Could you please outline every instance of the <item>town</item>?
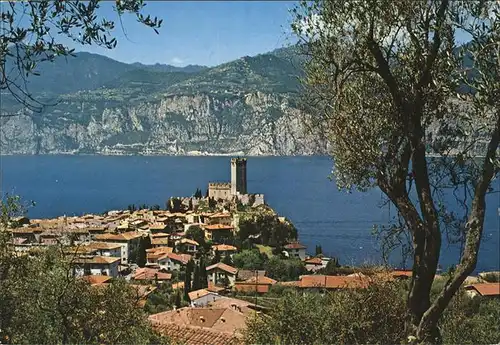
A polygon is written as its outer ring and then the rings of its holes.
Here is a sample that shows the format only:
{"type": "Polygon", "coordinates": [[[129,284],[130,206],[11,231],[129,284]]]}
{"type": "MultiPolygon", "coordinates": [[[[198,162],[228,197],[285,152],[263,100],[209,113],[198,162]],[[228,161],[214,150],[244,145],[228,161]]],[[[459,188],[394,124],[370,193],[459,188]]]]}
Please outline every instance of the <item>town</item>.
{"type": "MultiPolygon", "coordinates": [[[[404,280],[411,277],[412,272],[405,270],[370,270],[341,266],[338,258],[323,256],[321,245],[316,247],[313,255],[309,255],[307,248],[298,241],[297,231],[291,222],[280,216],[266,204],[264,194],[253,194],[247,192],[247,160],[243,158],[231,158],[230,182],[210,182],[204,196],[198,187],[191,197],[169,198],[163,211],[158,205],[129,206],[127,210],[108,211],[101,215],[89,214],[78,217],[61,216],[55,219],[30,219],[22,216],[14,219],[10,223],[11,243],[17,255],[35,255],[46,248],[59,246],[72,267],[73,275],[85,280],[93,286],[104,287],[114,279],[124,279],[136,290],[142,307],[148,310],[150,321],[159,332],[173,339],[190,344],[204,338],[204,343],[219,344],[237,343],[247,316],[268,312],[265,296],[272,296],[283,289],[318,291],[342,289],[365,289],[375,280],[404,280]],[[171,299],[169,303],[154,302],[166,295],[171,299]]],[[[498,283],[490,283],[480,277],[468,283],[469,295],[498,296],[498,283]]]]}

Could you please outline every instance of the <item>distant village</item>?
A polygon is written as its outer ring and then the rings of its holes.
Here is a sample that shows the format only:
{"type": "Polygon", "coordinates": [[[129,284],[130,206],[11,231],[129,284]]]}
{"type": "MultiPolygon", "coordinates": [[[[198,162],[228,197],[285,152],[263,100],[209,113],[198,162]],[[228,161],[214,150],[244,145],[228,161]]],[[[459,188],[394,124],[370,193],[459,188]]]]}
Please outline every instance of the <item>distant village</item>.
{"type": "MultiPolygon", "coordinates": [[[[121,277],[137,290],[143,305],[146,306],[149,296],[168,287],[177,297],[172,309],[150,314],[150,320],[160,332],[186,344],[196,343],[225,344],[238,343],[239,332],[245,325],[245,318],[251,313],[266,313],[266,306],[255,302],[251,296],[267,296],[273,289],[284,288],[315,290],[351,289],[366,289],[374,278],[389,280],[411,278],[411,271],[400,270],[384,271],[371,275],[341,266],[336,258],[325,258],[319,245],[312,256],[298,240],[295,228],[287,219],[276,214],[265,202],[264,194],[247,193],[247,159],[233,157],[230,162],[230,182],[211,182],[205,194],[199,189],[190,197],[170,198],[164,210],[157,206],[152,207],[131,205],[127,210],[110,211],[100,215],[90,214],[77,217],[62,216],[55,219],[31,219],[24,217],[13,219],[9,229],[12,235],[11,243],[17,255],[32,255],[51,247],[60,246],[71,265],[73,274],[95,286],[103,286],[121,277]],[[285,271],[284,275],[251,266],[244,260],[253,255],[258,259],[272,260],[285,271]]],[[[498,289],[479,278],[470,282],[470,295],[498,295],[498,289]]]]}

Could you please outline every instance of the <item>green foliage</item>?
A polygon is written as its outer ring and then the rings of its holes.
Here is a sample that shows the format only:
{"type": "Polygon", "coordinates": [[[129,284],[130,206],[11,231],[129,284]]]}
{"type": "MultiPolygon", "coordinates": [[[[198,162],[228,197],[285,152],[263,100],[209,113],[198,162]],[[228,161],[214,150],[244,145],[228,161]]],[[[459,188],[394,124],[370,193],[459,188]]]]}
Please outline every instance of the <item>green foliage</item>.
{"type": "Polygon", "coordinates": [[[334,257],[329,260],[325,268],[320,269],[318,273],[322,274],[331,275],[335,275],[350,274],[355,273],[355,269],[346,267],[341,267],[339,263],[337,258],[334,257]]]}
{"type": "Polygon", "coordinates": [[[260,250],[253,249],[249,250],[244,250],[241,252],[233,255],[233,260],[234,266],[240,269],[251,270],[258,270],[263,269],[265,261],[267,260],[267,256],[264,254],[262,254],[258,251],[260,250]]]}
{"type": "Polygon", "coordinates": [[[305,106],[313,116],[305,121],[314,133],[328,141],[335,161],[333,173],[338,188],[348,190],[354,188],[364,191],[377,185],[398,210],[395,225],[389,227],[390,245],[408,242],[412,247],[414,280],[408,298],[409,321],[408,334],[415,336],[418,342],[433,342],[439,339],[437,321],[462,283],[475,269],[484,222],[485,196],[498,173],[500,130],[498,91],[500,84],[500,66],[498,62],[500,42],[500,7],[493,1],[377,1],[355,2],[339,0],[323,1],[302,1],[294,11],[295,22],[291,26],[301,41],[308,58],[305,64],[305,106]],[[466,244],[451,281],[431,304],[430,289],[438,265],[442,232],[455,231],[466,244]],[[446,190],[452,191],[462,209],[457,216],[445,199],[446,190]],[[465,48],[456,46],[456,35],[466,31],[472,40],[465,48]],[[435,159],[428,159],[429,149],[440,156],[435,159]],[[483,156],[481,165],[473,161],[476,155],[483,156]],[[464,84],[469,86],[463,95],[458,92],[464,84]],[[417,197],[412,197],[411,185],[415,185],[417,197]],[[472,74],[466,63],[471,61],[474,69],[472,74]],[[469,209],[470,197],[475,201],[469,209]]]}
{"type": "Polygon", "coordinates": [[[295,281],[299,280],[299,276],[307,273],[304,263],[299,259],[283,259],[277,256],[274,256],[265,263],[264,268],[268,277],[280,281],[295,281]]]}
{"type": "Polygon", "coordinates": [[[195,291],[201,289],[202,283],[201,285],[200,273],[200,269],[198,265],[195,265],[194,267],[194,271],[192,285],[192,291],[195,291]]]}
{"type": "Polygon", "coordinates": [[[497,299],[485,299],[480,297],[476,297],[472,299],[464,293],[459,293],[453,300],[441,320],[440,326],[442,330],[443,344],[496,344],[500,342],[500,326],[498,322],[500,319],[500,301],[497,299]]]}
{"type": "MultiPolygon", "coordinates": [[[[138,299],[137,292],[122,280],[115,280],[105,287],[93,287],[84,280],[74,277],[69,262],[61,256],[61,252],[56,248],[52,248],[34,257],[25,256],[17,258],[0,282],[0,307],[3,337],[8,337],[10,343],[65,344],[71,343],[90,344],[115,343],[120,342],[125,338],[134,343],[148,344],[152,341],[158,342],[144,313],[137,303],[138,299]]],[[[2,268],[6,268],[2,262],[2,268]]]]}
{"type": "Polygon", "coordinates": [[[208,286],[208,277],[206,269],[206,260],[205,256],[201,256],[199,264],[200,280],[200,287],[203,288],[207,288],[208,286]]]}
{"type": "Polygon", "coordinates": [[[316,245],[315,250],[315,256],[318,256],[323,254],[321,245],[316,245]]]}
{"type": "Polygon", "coordinates": [[[194,264],[193,260],[190,260],[187,264],[186,266],[184,280],[184,300],[188,302],[190,301],[189,296],[189,292],[192,291],[192,275],[194,268],[194,264]]]}
{"type": "Polygon", "coordinates": [[[287,292],[272,309],[269,316],[257,316],[249,319],[247,323],[246,343],[283,344],[390,344],[403,342],[404,336],[404,302],[401,298],[397,286],[390,285],[372,287],[366,290],[361,291],[341,290],[323,295],[316,293],[306,293],[291,291],[287,292]]]}
{"type": "Polygon", "coordinates": [[[201,189],[197,188],[196,191],[193,196],[196,198],[201,199],[202,197],[202,193],[201,189]]]}
{"type": "Polygon", "coordinates": [[[182,203],[181,199],[177,198],[170,198],[168,202],[167,203],[167,210],[172,213],[184,212],[183,211],[182,203]]]}
{"type": "Polygon", "coordinates": [[[204,230],[200,227],[196,225],[191,225],[186,232],[185,237],[189,239],[191,239],[199,243],[201,247],[205,247],[205,234],[204,230]]]}
{"type": "Polygon", "coordinates": [[[215,264],[219,263],[221,260],[221,256],[220,252],[216,249],[214,252],[214,255],[211,261],[212,266],[214,264],[215,264]]]}
{"type": "Polygon", "coordinates": [[[276,247],[281,247],[285,244],[296,239],[297,237],[297,230],[290,222],[281,222],[278,217],[272,214],[260,213],[253,217],[243,218],[240,222],[239,226],[238,239],[242,242],[246,240],[251,236],[260,235],[260,239],[258,240],[261,244],[276,247]]]}
{"type": "Polygon", "coordinates": [[[152,314],[159,313],[164,311],[171,310],[175,307],[179,308],[188,304],[181,300],[180,290],[173,291],[170,284],[160,284],[157,290],[156,290],[148,296],[144,309],[147,314],[152,314]]]}
{"type": "Polygon", "coordinates": [[[226,264],[230,266],[233,266],[234,265],[233,261],[231,257],[231,255],[227,254],[226,254],[223,259],[222,261],[225,265],[226,264]]]}

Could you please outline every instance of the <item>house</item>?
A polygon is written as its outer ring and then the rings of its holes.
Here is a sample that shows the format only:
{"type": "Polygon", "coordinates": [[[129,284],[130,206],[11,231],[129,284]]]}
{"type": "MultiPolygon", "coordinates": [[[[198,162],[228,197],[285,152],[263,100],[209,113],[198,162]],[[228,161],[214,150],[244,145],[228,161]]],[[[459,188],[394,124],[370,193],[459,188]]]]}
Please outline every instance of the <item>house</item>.
{"type": "Polygon", "coordinates": [[[210,215],[208,218],[208,225],[219,224],[230,226],[232,225],[232,217],[230,213],[217,213],[210,215]]]}
{"type": "Polygon", "coordinates": [[[147,266],[155,266],[168,271],[180,271],[192,258],[192,256],[188,254],[179,254],[170,252],[168,253],[162,253],[155,252],[151,253],[147,253],[147,266]]]}
{"type": "Polygon", "coordinates": [[[91,239],[94,239],[96,235],[100,234],[104,234],[106,230],[106,228],[102,226],[91,226],[93,227],[89,227],[85,228],[88,232],[91,239]]]}
{"type": "Polygon", "coordinates": [[[151,241],[152,247],[154,248],[164,246],[168,246],[169,242],[169,238],[167,237],[154,237],[151,241]]]}
{"type": "Polygon", "coordinates": [[[94,249],[97,255],[104,256],[116,257],[121,258],[121,248],[122,248],[120,244],[116,244],[103,242],[92,242],[87,246],[90,248],[94,249]]]}
{"type": "Polygon", "coordinates": [[[185,238],[181,239],[181,240],[176,242],[176,247],[179,252],[184,253],[192,254],[192,255],[196,253],[198,249],[199,243],[193,240],[185,238]]]}
{"type": "Polygon", "coordinates": [[[242,281],[244,281],[256,276],[260,277],[264,277],[266,275],[266,271],[264,270],[249,270],[239,269],[237,275],[237,280],[242,281]]]}
{"type": "Polygon", "coordinates": [[[55,245],[62,242],[63,241],[62,236],[59,232],[50,231],[46,231],[40,234],[40,243],[44,245],[55,245]]]}
{"type": "Polygon", "coordinates": [[[307,271],[311,272],[315,272],[323,268],[323,262],[321,258],[317,257],[312,257],[314,258],[309,258],[304,260],[304,263],[307,271]]]}
{"type": "Polygon", "coordinates": [[[163,232],[159,232],[157,233],[151,234],[151,237],[152,239],[157,238],[167,238],[171,235],[170,234],[163,232]]]}
{"type": "Polygon", "coordinates": [[[222,285],[233,286],[236,280],[236,276],[238,271],[236,268],[232,267],[221,262],[220,262],[213,265],[206,267],[206,270],[209,283],[211,282],[215,285],[222,285]],[[227,277],[227,282],[226,280],[227,277]]]}
{"type": "Polygon", "coordinates": [[[200,218],[201,218],[199,214],[193,213],[186,215],[186,219],[187,223],[192,225],[199,224],[201,220],[200,218]]]}
{"type": "Polygon", "coordinates": [[[496,298],[500,297],[500,282],[495,282],[497,283],[479,283],[466,286],[465,288],[468,294],[468,295],[472,297],[479,296],[490,298],[496,298]]]}
{"type": "Polygon", "coordinates": [[[12,236],[16,238],[25,238],[27,243],[38,243],[39,241],[40,235],[43,231],[43,229],[39,227],[24,227],[20,228],[17,228],[11,229],[12,236]]]}
{"type": "Polygon", "coordinates": [[[244,281],[239,281],[235,282],[234,290],[240,292],[249,292],[268,293],[271,286],[277,284],[277,281],[268,277],[263,276],[259,277],[260,276],[256,276],[248,279],[244,281]]]}
{"type": "Polygon", "coordinates": [[[146,265],[159,265],[158,260],[159,258],[163,258],[167,253],[172,253],[174,248],[170,247],[163,246],[161,247],[151,248],[146,250],[146,255],[147,261],[146,265]]]}
{"type": "Polygon", "coordinates": [[[192,291],[188,293],[190,301],[191,301],[191,305],[197,307],[203,307],[207,305],[207,304],[223,297],[216,293],[210,291],[206,289],[202,289],[198,290],[192,291]]]}
{"type": "Polygon", "coordinates": [[[204,344],[219,345],[239,345],[243,343],[242,334],[246,326],[246,317],[254,315],[259,308],[252,303],[232,298],[223,297],[218,299],[212,302],[209,302],[207,307],[187,307],[155,314],[149,316],[149,319],[155,329],[161,334],[169,337],[172,342],[190,345],[200,345],[204,344]]]}
{"type": "Polygon", "coordinates": [[[121,258],[122,264],[127,264],[129,261],[129,257],[131,257],[138,247],[142,234],[133,231],[117,234],[112,234],[108,233],[96,235],[94,240],[98,242],[103,242],[115,244],[119,244],[121,247],[121,258]]]}
{"type": "Polygon", "coordinates": [[[211,249],[214,254],[216,251],[223,257],[227,255],[231,255],[231,256],[236,253],[237,253],[238,249],[235,246],[223,244],[220,244],[216,245],[212,245],[211,249]]]}
{"type": "Polygon", "coordinates": [[[161,233],[169,231],[168,230],[168,228],[166,224],[161,222],[159,222],[149,225],[149,230],[151,234],[161,233]]]}
{"type": "Polygon", "coordinates": [[[138,268],[135,273],[132,279],[136,281],[154,281],[159,282],[161,283],[166,281],[170,281],[172,277],[172,274],[170,273],[163,272],[157,269],[149,268],[146,267],[142,268],[138,268]]]}
{"type": "Polygon", "coordinates": [[[284,250],[287,252],[289,257],[294,258],[298,258],[301,260],[305,260],[306,256],[306,247],[303,245],[297,242],[293,242],[288,244],[284,246],[284,250]]]}
{"type": "MultiPolygon", "coordinates": [[[[159,317],[155,314],[150,316],[150,318],[157,333],[165,336],[176,344],[197,345],[202,345],[206,344],[215,345],[238,345],[242,344],[241,339],[229,332],[221,332],[217,330],[213,330],[208,327],[201,327],[185,325],[185,324],[180,325],[176,322],[171,321],[163,323],[156,323],[152,317],[159,317]]],[[[180,315],[181,310],[177,309],[175,312],[179,311],[179,318],[185,317],[185,314],[180,315]]],[[[225,318],[220,316],[221,322],[225,322],[225,318]]],[[[207,318],[200,316],[201,320],[205,321],[207,318]]],[[[214,324],[211,319],[208,324],[212,325],[214,324]]],[[[197,308],[197,312],[201,309],[197,308]]],[[[163,312],[165,313],[172,313],[171,312],[163,312]]]]}
{"type": "Polygon", "coordinates": [[[80,257],[75,259],[71,262],[75,276],[94,275],[106,275],[112,277],[118,277],[118,267],[120,262],[120,258],[111,257],[103,256],[95,256],[91,257],[80,257]]]}
{"type": "Polygon", "coordinates": [[[228,225],[218,224],[215,224],[211,225],[205,225],[204,227],[206,240],[210,240],[214,242],[218,242],[220,243],[231,238],[232,238],[233,234],[234,227],[228,225]]]}

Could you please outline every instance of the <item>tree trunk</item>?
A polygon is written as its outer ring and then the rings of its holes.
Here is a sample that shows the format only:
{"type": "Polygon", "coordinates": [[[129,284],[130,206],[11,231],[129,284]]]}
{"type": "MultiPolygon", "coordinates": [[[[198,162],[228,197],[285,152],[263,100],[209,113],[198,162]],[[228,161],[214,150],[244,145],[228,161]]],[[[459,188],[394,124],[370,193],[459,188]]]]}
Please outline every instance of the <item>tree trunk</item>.
{"type": "Polygon", "coordinates": [[[428,342],[428,334],[432,333],[432,329],[437,329],[437,325],[441,316],[453,297],[467,277],[474,271],[477,263],[478,255],[482,234],[484,227],[484,219],[486,207],[485,197],[491,181],[495,173],[494,161],[496,157],[496,152],[500,143],[500,116],[498,116],[496,125],[491,137],[483,163],[483,170],[475,190],[470,216],[466,225],[467,230],[465,249],[458,266],[454,274],[447,282],[445,286],[436,299],[422,317],[418,326],[417,333],[417,340],[424,342],[428,342]]]}

